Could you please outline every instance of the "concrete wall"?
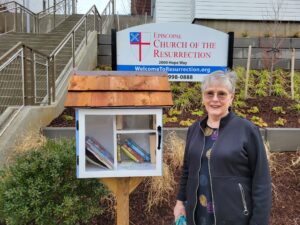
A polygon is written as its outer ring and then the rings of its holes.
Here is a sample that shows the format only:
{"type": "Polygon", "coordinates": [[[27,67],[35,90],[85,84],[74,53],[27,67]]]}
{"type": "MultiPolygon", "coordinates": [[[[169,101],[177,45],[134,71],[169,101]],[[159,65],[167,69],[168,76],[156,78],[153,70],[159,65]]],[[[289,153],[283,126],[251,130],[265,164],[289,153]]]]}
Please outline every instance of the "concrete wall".
{"type": "Polygon", "coordinates": [[[79,54],[77,54],[76,59],[76,68],[79,70],[94,70],[97,65],[97,52],[98,36],[96,31],[94,31],[88,36],[88,40],[89,44],[86,47],[81,50],[79,54]]]}
{"type": "MultiPolygon", "coordinates": [[[[261,135],[269,145],[272,152],[276,152],[293,151],[300,150],[300,139],[299,141],[300,133],[300,129],[292,128],[267,128],[265,129],[260,129],[261,135]]],[[[75,138],[75,128],[73,127],[60,128],[54,127],[44,127],[42,133],[47,137],[51,139],[70,138],[75,138]]],[[[178,137],[185,140],[187,132],[187,128],[164,128],[163,131],[164,141],[166,137],[170,132],[175,132],[178,137]]]]}
{"type": "Polygon", "coordinates": [[[300,21],[287,22],[281,21],[276,24],[271,21],[265,21],[259,20],[255,21],[237,20],[228,20],[206,19],[196,19],[192,23],[198,24],[222,31],[227,33],[231,31],[234,32],[236,37],[246,37],[244,36],[253,37],[260,37],[271,36],[276,31],[278,37],[292,37],[297,34],[300,30],[300,21]]]}
{"type": "Polygon", "coordinates": [[[106,34],[106,35],[101,34],[99,35],[98,36],[98,47],[97,64],[100,65],[107,65],[111,66],[112,62],[111,42],[111,35],[106,34]]]}
{"type": "MultiPolygon", "coordinates": [[[[269,68],[271,60],[271,52],[268,51],[272,48],[273,41],[272,38],[235,38],[234,43],[234,61],[233,59],[234,66],[242,66],[246,67],[247,62],[248,50],[249,45],[253,46],[252,47],[251,69],[258,69],[269,68]]],[[[292,49],[295,48],[296,54],[295,69],[300,71],[300,38],[277,38],[274,42],[279,50],[277,54],[275,66],[276,68],[280,68],[288,70],[291,68],[291,59],[292,49]]]]}

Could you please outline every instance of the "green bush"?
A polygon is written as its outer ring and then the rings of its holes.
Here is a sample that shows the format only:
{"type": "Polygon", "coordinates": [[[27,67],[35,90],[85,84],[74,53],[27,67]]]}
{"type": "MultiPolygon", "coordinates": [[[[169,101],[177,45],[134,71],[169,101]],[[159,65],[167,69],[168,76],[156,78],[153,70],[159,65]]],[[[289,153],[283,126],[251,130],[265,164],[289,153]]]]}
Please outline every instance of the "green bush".
{"type": "Polygon", "coordinates": [[[57,142],[49,140],[43,146],[18,156],[14,163],[0,173],[0,218],[4,219],[6,223],[14,225],[27,224],[49,225],[54,224],[79,224],[86,223],[93,217],[101,214],[103,210],[100,205],[100,198],[107,194],[107,190],[97,179],[77,179],[75,175],[76,168],[75,141],[67,141],[65,140],[57,142]]]}

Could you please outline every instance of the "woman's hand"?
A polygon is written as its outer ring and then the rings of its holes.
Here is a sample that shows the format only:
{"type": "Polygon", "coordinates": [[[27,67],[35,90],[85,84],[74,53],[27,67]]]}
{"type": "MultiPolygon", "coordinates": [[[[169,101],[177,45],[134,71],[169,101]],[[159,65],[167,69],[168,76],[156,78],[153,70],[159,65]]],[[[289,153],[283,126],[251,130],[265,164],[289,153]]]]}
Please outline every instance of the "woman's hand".
{"type": "Polygon", "coordinates": [[[176,204],[174,208],[174,215],[175,221],[182,215],[186,216],[185,206],[184,205],[182,201],[177,200],[176,204]]]}

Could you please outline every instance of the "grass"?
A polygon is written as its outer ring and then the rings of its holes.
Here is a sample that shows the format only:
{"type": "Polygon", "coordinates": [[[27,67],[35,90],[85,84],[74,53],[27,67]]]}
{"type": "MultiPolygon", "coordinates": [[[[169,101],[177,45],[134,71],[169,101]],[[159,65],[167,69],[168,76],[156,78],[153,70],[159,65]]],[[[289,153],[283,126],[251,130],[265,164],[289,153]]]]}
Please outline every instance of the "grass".
{"type": "Polygon", "coordinates": [[[146,207],[148,212],[150,212],[152,208],[160,204],[167,203],[174,204],[169,201],[171,194],[175,191],[174,189],[176,185],[175,176],[175,171],[179,169],[182,166],[183,160],[185,141],[178,137],[175,132],[170,132],[167,136],[164,142],[164,149],[163,172],[163,176],[159,177],[152,177],[148,178],[147,183],[149,188],[147,201],[147,205],[146,207]]]}
{"type": "Polygon", "coordinates": [[[28,132],[26,133],[16,141],[16,145],[13,152],[7,157],[6,161],[6,165],[8,165],[14,162],[14,159],[20,154],[37,149],[44,145],[46,142],[47,141],[45,136],[44,136],[39,132],[28,132]]]}

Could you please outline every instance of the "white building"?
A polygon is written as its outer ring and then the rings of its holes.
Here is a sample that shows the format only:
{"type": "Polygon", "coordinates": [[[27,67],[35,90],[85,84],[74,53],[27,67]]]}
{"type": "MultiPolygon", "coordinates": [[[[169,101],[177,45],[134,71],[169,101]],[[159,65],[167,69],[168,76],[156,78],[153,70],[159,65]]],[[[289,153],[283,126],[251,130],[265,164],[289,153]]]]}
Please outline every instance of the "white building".
{"type": "Polygon", "coordinates": [[[281,28],[279,28],[279,32],[288,35],[293,35],[296,31],[300,31],[300,0],[219,0],[156,0],[154,4],[154,9],[153,16],[154,22],[160,23],[163,22],[185,22],[201,24],[225,31],[235,31],[239,30],[241,33],[250,32],[263,35],[263,32],[267,32],[265,26],[267,22],[274,21],[281,21],[281,28]]]}

